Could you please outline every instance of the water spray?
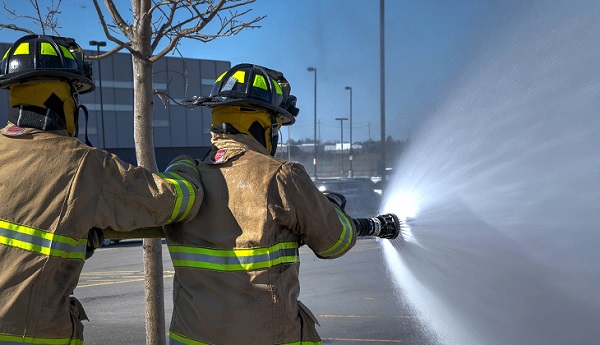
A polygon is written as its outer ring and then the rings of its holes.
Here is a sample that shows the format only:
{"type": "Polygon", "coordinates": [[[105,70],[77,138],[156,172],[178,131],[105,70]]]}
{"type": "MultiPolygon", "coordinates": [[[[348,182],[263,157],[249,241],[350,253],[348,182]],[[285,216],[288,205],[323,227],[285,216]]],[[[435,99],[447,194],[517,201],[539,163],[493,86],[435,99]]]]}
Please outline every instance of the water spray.
{"type": "Polygon", "coordinates": [[[373,236],[391,240],[396,239],[399,235],[401,240],[403,237],[403,230],[402,223],[396,215],[391,213],[389,214],[385,214],[370,218],[357,218],[353,219],[357,232],[357,236],[364,237],[373,236]]]}

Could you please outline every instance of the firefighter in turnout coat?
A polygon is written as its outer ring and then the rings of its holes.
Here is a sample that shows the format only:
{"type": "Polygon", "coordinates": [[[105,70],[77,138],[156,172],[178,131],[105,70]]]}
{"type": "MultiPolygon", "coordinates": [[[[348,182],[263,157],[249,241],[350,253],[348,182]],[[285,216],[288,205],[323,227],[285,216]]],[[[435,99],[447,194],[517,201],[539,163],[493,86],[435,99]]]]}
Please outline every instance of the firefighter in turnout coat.
{"type": "Polygon", "coordinates": [[[194,159],[183,157],[174,160],[164,174],[157,174],[126,163],[108,152],[85,145],[75,137],[78,126],[78,95],[94,90],[90,64],[84,61],[82,50],[71,38],[30,35],[21,38],[8,50],[0,64],[0,87],[10,90],[9,124],[0,131],[0,193],[4,198],[0,208],[0,330],[0,344],[28,344],[83,345],[83,326],[81,322],[86,316],[81,304],[71,295],[77,284],[86,256],[86,247],[98,246],[102,227],[124,231],[182,221],[196,214],[202,198],[202,191],[194,159]]]}
{"type": "Polygon", "coordinates": [[[232,345],[301,344],[321,344],[320,338],[315,329],[316,318],[299,300],[299,247],[305,243],[319,258],[330,259],[343,255],[354,245],[356,240],[354,223],[340,208],[319,191],[301,165],[274,158],[279,126],[293,124],[298,111],[295,97],[290,94],[290,87],[282,73],[252,64],[240,64],[219,76],[209,97],[194,99],[195,104],[212,108],[212,149],[198,165],[205,194],[203,203],[197,216],[189,222],[166,226],[168,245],[175,271],[174,284],[174,308],[169,335],[171,345],[220,344],[232,345]]]}

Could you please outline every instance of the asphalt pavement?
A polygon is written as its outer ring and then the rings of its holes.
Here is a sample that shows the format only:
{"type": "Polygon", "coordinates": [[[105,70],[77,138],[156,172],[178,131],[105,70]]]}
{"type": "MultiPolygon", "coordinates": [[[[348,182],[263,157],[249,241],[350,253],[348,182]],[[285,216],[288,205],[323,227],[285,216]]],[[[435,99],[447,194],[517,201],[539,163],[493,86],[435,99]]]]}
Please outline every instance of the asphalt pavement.
{"type": "MultiPolygon", "coordinates": [[[[332,260],[320,260],[305,246],[300,249],[301,263],[301,291],[300,300],[309,307],[319,320],[318,332],[323,339],[323,344],[355,345],[360,344],[392,344],[423,345],[436,344],[416,315],[411,314],[408,304],[393,286],[384,263],[379,244],[376,239],[359,239],[356,246],[343,257],[332,260]]],[[[90,321],[84,321],[85,345],[140,345],[145,344],[145,319],[143,261],[141,240],[127,240],[98,250],[85,266],[75,296],[83,303],[90,321]]],[[[166,245],[163,245],[166,329],[168,329],[172,306],[172,278],[174,273],[166,245]]]]}

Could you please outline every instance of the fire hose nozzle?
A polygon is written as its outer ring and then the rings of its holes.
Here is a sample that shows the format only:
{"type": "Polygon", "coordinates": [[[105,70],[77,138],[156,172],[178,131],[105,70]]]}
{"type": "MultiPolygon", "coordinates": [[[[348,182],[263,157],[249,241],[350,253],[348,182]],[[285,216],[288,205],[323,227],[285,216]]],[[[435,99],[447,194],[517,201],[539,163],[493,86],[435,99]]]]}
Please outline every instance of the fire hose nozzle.
{"type": "Polygon", "coordinates": [[[364,237],[369,236],[373,236],[391,240],[396,238],[400,235],[402,238],[402,223],[395,214],[385,214],[370,218],[359,218],[353,219],[357,230],[357,236],[364,237]]]}

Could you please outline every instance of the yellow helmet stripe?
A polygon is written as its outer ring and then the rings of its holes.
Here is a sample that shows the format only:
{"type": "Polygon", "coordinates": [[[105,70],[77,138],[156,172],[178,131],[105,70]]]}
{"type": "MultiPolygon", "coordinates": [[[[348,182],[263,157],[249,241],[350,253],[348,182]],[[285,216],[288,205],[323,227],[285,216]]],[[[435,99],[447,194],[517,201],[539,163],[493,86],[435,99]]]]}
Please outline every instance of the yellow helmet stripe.
{"type": "Polygon", "coordinates": [[[224,72],[217,78],[215,82],[219,82],[227,72],[226,70],[225,72],[224,72]]]}
{"type": "Polygon", "coordinates": [[[62,51],[64,56],[67,58],[75,60],[74,56],[72,54],[66,47],[62,46],[60,46],[61,51],[62,51]]]}
{"type": "Polygon", "coordinates": [[[282,91],[279,84],[273,80],[272,82],[274,86],[275,90],[277,94],[282,94],[282,91]]]}
{"type": "Polygon", "coordinates": [[[50,43],[46,42],[41,42],[40,49],[41,47],[41,55],[47,55],[58,56],[58,54],[54,48],[50,43]]]}
{"type": "Polygon", "coordinates": [[[268,90],[267,84],[264,77],[261,75],[257,74],[254,79],[253,86],[256,87],[266,90],[268,90]]]}
{"type": "Polygon", "coordinates": [[[26,55],[30,54],[30,50],[29,43],[27,42],[23,42],[25,43],[21,43],[16,49],[15,48],[14,55],[26,55]]]}

